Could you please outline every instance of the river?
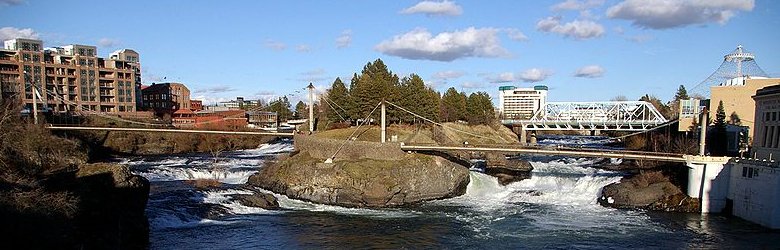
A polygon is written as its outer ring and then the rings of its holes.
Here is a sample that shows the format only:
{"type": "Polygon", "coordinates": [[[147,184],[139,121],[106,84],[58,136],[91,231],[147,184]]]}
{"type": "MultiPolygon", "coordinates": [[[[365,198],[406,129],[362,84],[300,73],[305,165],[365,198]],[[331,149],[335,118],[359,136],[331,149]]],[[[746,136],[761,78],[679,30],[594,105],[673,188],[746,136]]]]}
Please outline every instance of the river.
{"type": "MultiPolygon", "coordinates": [[[[117,159],[123,164],[130,166],[133,172],[150,179],[152,186],[146,212],[150,223],[150,249],[233,249],[368,248],[666,248],[780,247],[780,234],[737,218],[714,215],[684,214],[623,210],[602,207],[595,202],[601,188],[620,179],[622,174],[593,168],[597,160],[578,158],[534,157],[531,163],[534,167],[531,178],[505,186],[499,185],[496,178],[474,171],[470,173],[471,181],[464,196],[450,199],[426,202],[412,207],[388,209],[359,209],[315,204],[291,199],[275,193],[283,210],[273,211],[243,206],[229,199],[230,195],[251,192],[240,187],[249,177],[275,155],[292,151],[291,141],[261,145],[258,149],[225,152],[215,164],[210,154],[198,154],[117,159]],[[216,177],[225,183],[222,188],[204,191],[198,190],[187,184],[187,180],[216,177]]],[[[562,143],[590,145],[592,139],[557,137],[540,140],[540,143],[562,143]]]]}

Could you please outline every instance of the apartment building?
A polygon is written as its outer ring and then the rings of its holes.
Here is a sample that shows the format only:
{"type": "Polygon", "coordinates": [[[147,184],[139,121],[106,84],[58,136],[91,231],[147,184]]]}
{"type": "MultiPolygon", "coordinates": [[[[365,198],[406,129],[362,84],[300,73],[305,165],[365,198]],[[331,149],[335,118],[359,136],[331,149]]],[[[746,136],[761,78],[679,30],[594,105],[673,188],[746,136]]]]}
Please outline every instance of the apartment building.
{"type": "Polygon", "coordinates": [[[53,112],[80,111],[113,113],[126,112],[136,112],[141,80],[139,54],[131,49],[118,50],[110,54],[108,58],[98,57],[98,51],[96,46],[74,44],[61,47],[44,48],[44,43],[40,40],[18,38],[4,41],[4,48],[0,50],[0,88],[2,97],[18,99],[26,108],[31,109],[33,104],[33,89],[37,89],[40,96],[37,107],[42,111],[46,107],[53,112]]]}
{"type": "Polygon", "coordinates": [[[503,86],[499,87],[499,110],[501,119],[516,119],[520,120],[529,119],[541,108],[547,103],[547,94],[548,90],[547,86],[542,85],[538,85],[531,88],[518,88],[514,86],[503,86]]]}

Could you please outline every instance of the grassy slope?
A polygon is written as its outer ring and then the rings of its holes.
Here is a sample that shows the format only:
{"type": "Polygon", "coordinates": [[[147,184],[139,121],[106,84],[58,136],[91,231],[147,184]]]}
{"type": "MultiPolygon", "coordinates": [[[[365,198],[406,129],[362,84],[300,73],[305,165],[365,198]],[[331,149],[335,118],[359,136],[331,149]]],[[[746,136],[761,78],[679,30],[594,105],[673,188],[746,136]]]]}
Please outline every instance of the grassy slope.
{"type": "MultiPolygon", "coordinates": [[[[434,133],[438,135],[444,134],[445,138],[445,144],[462,144],[465,140],[472,144],[512,144],[518,142],[517,136],[509,129],[501,125],[497,124],[490,126],[484,125],[472,126],[456,123],[445,123],[446,128],[438,127],[434,128],[422,126],[400,125],[392,125],[388,127],[387,132],[388,141],[394,135],[398,136],[398,141],[407,143],[422,144],[435,144],[434,133]],[[464,133],[455,130],[465,131],[471,134],[464,133]],[[470,135],[474,134],[479,136],[470,135]]],[[[323,131],[316,133],[317,137],[336,139],[346,139],[355,132],[353,136],[362,141],[380,141],[381,132],[379,126],[363,126],[356,132],[356,127],[323,131]]]]}

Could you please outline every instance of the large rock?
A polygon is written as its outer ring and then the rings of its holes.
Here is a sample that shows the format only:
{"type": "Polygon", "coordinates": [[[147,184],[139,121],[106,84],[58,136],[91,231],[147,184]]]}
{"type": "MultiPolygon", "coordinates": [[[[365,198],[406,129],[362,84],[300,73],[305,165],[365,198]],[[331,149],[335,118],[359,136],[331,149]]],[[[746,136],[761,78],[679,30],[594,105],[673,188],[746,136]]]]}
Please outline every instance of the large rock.
{"type": "Polygon", "coordinates": [[[265,209],[274,210],[280,208],[278,201],[272,194],[262,193],[256,193],[250,194],[241,194],[233,196],[238,202],[245,206],[257,207],[265,209]]]}
{"type": "Polygon", "coordinates": [[[500,184],[504,185],[530,178],[533,167],[528,161],[515,159],[507,159],[504,154],[490,153],[486,155],[486,159],[485,174],[497,177],[500,184]]]}
{"type": "Polygon", "coordinates": [[[313,158],[305,150],[300,153],[266,167],[249,178],[248,183],[292,198],[320,203],[350,207],[390,207],[401,206],[422,201],[454,197],[464,194],[469,180],[469,173],[467,168],[440,157],[420,154],[408,154],[397,160],[354,159],[338,161],[327,164],[321,159],[313,158]]]}
{"type": "Polygon", "coordinates": [[[75,175],[75,193],[80,199],[79,213],[76,217],[76,224],[84,231],[85,235],[89,235],[89,240],[86,246],[100,246],[108,248],[145,248],[148,241],[148,221],[145,215],[146,206],[148,199],[150,186],[149,181],[140,176],[131,174],[127,167],[115,164],[98,163],[81,165],[75,175]]]}
{"type": "Polygon", "coordinates": [[[698,199],[688,197],[676,186],[671,183],[668,178],[664,176],[659,172],[646,172],[634,176],[630,178],[625,178],[618,183],[609,184],[602,189],[602,193],[599,202],[602,206],[618,208],[636,208],[652,210],[684,212],[696,212],[700,211],[698,199]]]}

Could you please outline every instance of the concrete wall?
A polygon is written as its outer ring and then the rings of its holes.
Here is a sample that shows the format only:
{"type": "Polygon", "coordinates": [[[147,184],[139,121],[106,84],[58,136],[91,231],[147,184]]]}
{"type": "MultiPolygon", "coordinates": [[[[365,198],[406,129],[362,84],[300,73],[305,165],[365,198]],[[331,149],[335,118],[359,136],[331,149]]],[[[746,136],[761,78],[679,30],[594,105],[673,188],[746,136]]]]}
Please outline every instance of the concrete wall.
{"type": "Polygon", "coordinates": [[[365,158],[379,160],[399,160],[403,158],[405,154],[401,149],[399,143],[386,143],[359,141],[350,141],[344,144],[345,140],[339,140],[319,138],[309,135],[296,135],[294,138],[294,146],[296,150],[305,151],[309,153],[312,157],[323,159],[329,158],[336,152],[338,148],[344,145],[336,156],[334,160],[353,159],[358,159],[365,158]]]}
{"type": "Polygon", "coordinates": [[[740,161],[731,163],[730,186],[728,197],[733,201],[733,214],[736,216],[772,229],[780,229],[780,170],[776,164],[769,164],[763,161],[739,160],[740,161]]]}

